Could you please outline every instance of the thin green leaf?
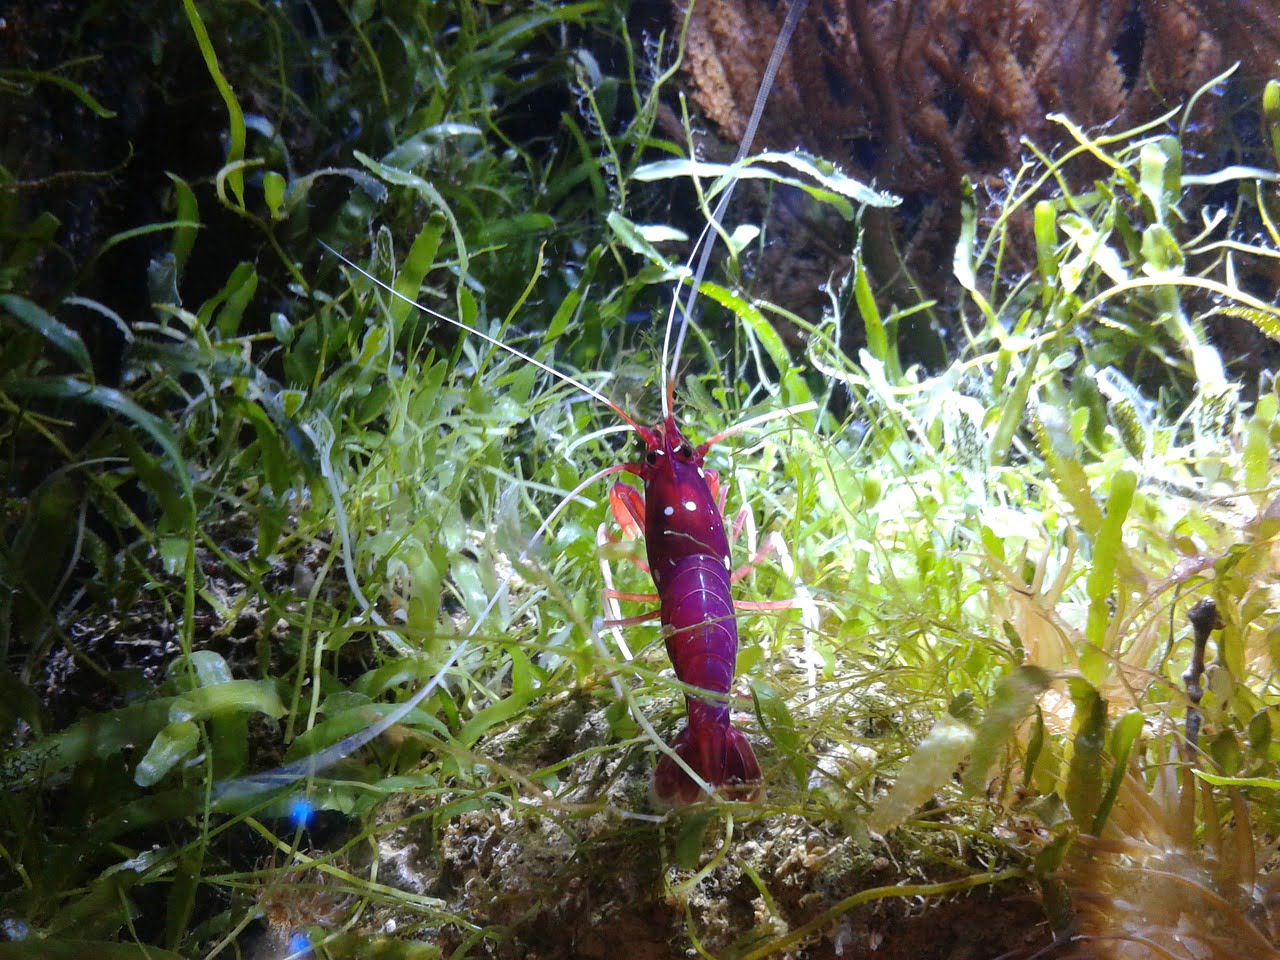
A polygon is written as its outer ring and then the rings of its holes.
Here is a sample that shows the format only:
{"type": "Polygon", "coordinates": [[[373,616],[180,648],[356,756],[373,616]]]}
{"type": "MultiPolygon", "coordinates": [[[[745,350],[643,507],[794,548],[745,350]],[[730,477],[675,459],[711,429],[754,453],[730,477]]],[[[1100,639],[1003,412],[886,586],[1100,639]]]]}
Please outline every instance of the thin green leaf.
{"type": "Polygon", "coordinates": [[[677,241],[683,242],[688,240],[688,235],[683,231],[665,224],[640,224],[635,227],[647,242],[654,243],[677,241]]]}
{"type": "Polygon", "coordinates": [[[92,364],[88,350],[79,334],[31,301],[17,295],[0,293],[0,308],[39,334],[71,358],[83,373],[92,376],[92,364]]]}
{"type": "Polygon", "coordinates": [[[0,782],[10,785],[42,778],[95,757],[110,756],[141,743],[148,743],[166,722],[172,698],[162,698],[157,700],[95,715],[71,725],[61,732],[42,738],[7,755],[0,773],[0,782]]]}
{"type": "Polygon", "coordinates": [[[1273,79],[1268,81],[1264,89],[1262,100],[1262,110],[1270,135],[1273,152],[1277,165],[1280,165],[1280,80],[1273,79]]]}
{"type": "Polygon", "coordinates": [[[94,253],[94,258],[99,259],[107,252],[119,244],[136,238],[171,229],[178,231],[187,230],[193,233],[203,228],[203,224],[197,221],[179,220],[174,220],[149,224],[125,230],[111,236],[94,253]]]}
{"type": "MultiPolygon", "coordinates": [[[[141,484],[154,496],[160,507],[162,523],[158,525],[164,534],[172,535],[175,530],[188,530],[194,519],[194,505],[173,482],[171,472],[164,468],[161,460],[148,453],[134,436],[126,433],[119,438],[119,442],[141,484]]],[[[185,550],[179,546],[177,556],[171,558],[179,571],[184,561],[185,550]]]]}
{"type": "MultiPolygon", "coordinates": [[[[442,236],[448,222],[444,214],[437,210],[432,212],[414,240],[409,252],[394,278],[393,287],[401,295],[411,301],[418,299],[424,279],[434,265],[442,236]]],[[[392,298],[388,308],[395,328],[398,332],[414,309],[411,304],[398,298],[392,298]]]]}
{"type": "Polygon", "coordinates": [[[1218,308],[1217,313],[1247,320],[1270,338],[1280,340],[1280,310],[1267,310],[1246,306],[1231,305],[1218,308]]]}
{"type": "Polygon", "coordinates": [[[180,944],[184,938],[194,912],[197,894],[202,884],[201,870],[203,859],[202,851],[188,850],[178,860],[177,868],[171,876],[170,887],[166,912],[165,942],[171,945],[180,944]]]}
{"type": "Polygon", "coordinates": [[[1241,787],[1253,787],[1268,790],[1280,790],[1280,779],[1263,777],[1241,777],[1217,775],[1198,769],[1193,769],[1193,773],[1201,779],[1216,786],[1241,787]]]}
{"type": "Polygon", "coordinates": [[[245,418],[254,428],[263,477],[273,493],[281,494],[290,489],[296,479],[293,467],[296,461],[288,453],[292,448],[283,437],[280,428],[260,405],[250,400],[236,397],[227,402],[228,409],[233,410],[245,418]]]}
{"type": "Polygon", "coordinates": [[[52,84],[68,92],[100,119],[111,119],[117,116],[116,112],[105,107],[82,86],[67,78],[53,72],[16,69],[4,70],[5,77],[17,80],[27,80],[37,83],[47,83],[52,84]]]}
{"type": "Polygon", "coordinates": [[[1182,176],[1181,183],[1185,186],[1212,186],[1235,181],[1251,181],[1274,182],[1280,181],[1280,172],[1260,168],[1237,165],[1228,165],[1218,170],[1205,174],[1182,176]]]}
{"type": "Polygon", "coordinates": [[[1037,705],[1034,709],[1035,717],[1028,740],[1023,773],[1023,789],[1029,789],[1045,743],[1046,735],[1046,727],[1042,710],[1037,705]]]}
{"type": "Polygon", "coordinates": [[[1091,826],[1099,809],[1102,795],[1102,756],[1105,740],[1107,704],[1094,687],[1083,679],[1076,677],[1068,682],[1075,709],[1075,734],[1065,791],[1067,805],[1077,825],[1083,830],[1091,826]]]}
{"type": "Polygon", "coordinates": [[[962,287],[970,294],[989,324],[997,323],[995,313],[985,295],[978,289],[974,259],[977,225],[977,209],[972,181],[966,176],[962,179],[961,196],[961,230],[953,256],[953,272],[962,287]]]}
{"type": "Polygon", "coordinates": [[[857,180],[841,173],[830,163],[799,151],[785,153],[769,151],[746,158],[740,165],[716,163],[692,159],[665,160],[643,165],[634,172],[633,179],[642,182],[685,177],[722,178],[720,182],[708,193],[713,196],[732,179],[762,179],[799,188],[818,200],[833,205],[847,218],[851,218],[853,211],[849,201],[872,207],[895,207],[901,200],[890,194],[874,190],[857,180]],[[803,179],[788,176],[770,168],[770,164],[784,166],[802,175],[803,179]]]}
{"type": "Polygon", "coordinates": [[[925,739],[907,761],[890,792],[877,803],[868,820],[868,828],[881,835],[899,825],[951,780],[957,766],[973,745],[975,734],[971,727],[949,714],[939,719],[925,739]]]}
{"type": "Polygon", "coordinates": [[[529,661],[526,654],[512,647],[509,652],[512,660],[512,689],[510,695],[486,707],[475,714],[460,730],[456,739],[465,748],[470,748],[491,728],[510,721],[518,715],[535,699],[539,692],[533,685],[529,661]]]}
{"type": "Polygon", "coordinates": [[[788,765],[798,785],[803,788],[807,785],[810,769],[806,756],[806,742],[783,695],[770,685],[753,679],[750,684],[751,693],[762,728],[776,747],[787,759],[788,765]]]}
{"type": "Polygon", "coordinates": [[[953,272],[963,288],[971,292],[976,292],[976,276],[974,270],[973,256],[976,237],[977,217],[972,184],[967,177],[962,181],[961,208],[962,220],[960,233],[953,258],[953,272]]]}
{"type": "Polygon", "coordinates": [[[725,288],[709,281],[703,281],[700,292],[710,299],[726,307],[739,319],[745,322],[749,330],[754,334],[779,370],[784,371],[791,366],[792,359],[781,337],[755,305],[725,288]]]}
{"type": "Polygon", "coordinates": [[[638,226],[616,211],[611,211],[606,218],[606,222],[615,236],[627,249],[644,257],[651,262],[665,268],[668,262],[645,237],[638,226]]]}
{"type": "Polygon", "coordinates": [[[1245,441],[1242,458],[1244,469],[1244,482],[1247,489],[1258,490],[1267,486],[1271,468],[1271,445],[1269,435],[1270,423],[1260,422],[1258,417],[1249,420],[1246,426],[1245,441]]]}
{"type": "Polygon", "coordinates": [[[713,809],[693,814],[683,823],[675,838],[674,849],[676,863],[685,870],[692,871],[698,869],[705,844],[705,838],[708,828],[717,818],[717,814],[713,809]]]}
{"type": "Polygon", "coordinates": [[[258,279],[255,269],[251,263],[241,262],[232,272],[224,286],[222,303],[212,323],[223,339],[230,339],[236,335],[244,312],[256,292],[258,279]]]}
{"type": "MultiPolygon", "coordinates": [[[[1086,588],[1090,601],[1086,633],[1088,641],[1096,647],[1102,648],[1111,614],[1108,604],[1114,585],[1116,569],[1123,546],[1123,524],[1131,506],[1137,483],[1136,474],[1122,469],[1113,476],[1105,518],[1095,540],[1093,562],[1086,583],[1086,588]]],[[[1089,677],[1092,683],[1100,682],[1101,677],[1089,677]]]]}
{"type": "Polygon", "coordinates": [[[428,181],[418,175],[396,167],[390,163],[379,162],[357,150],[352,153],[359,162],[386,182],[394,185],[407,187],[414,190],[447,218],[453,235],[461,271],[464,275],[468,271],[469,260],[464,236],[451,208],[437,188],[428,181]]]}
{"type": "Polygon", "coordinates": [[[1112,733],[1110,749],[1113,765],[1107,790],[1100,803],[1090,831],[1094,836],[1100,836],[1115,802],[1128,769],[1128,760],[1133,745],[1143,728],[1145,718],[1141,711],[1135,709],[1126,713],[1115,726],[1112,733]]]}
{"type": "Polygon", "coordinates": [[[874,297],[866,271],[861,250],[855,252],[854,267],[854,292],[855,302],[864,325],[867,351],[876,359],[891,369],[890,376],[895,382],[901,373],[896,367],[896,348],[894,357],[890,357],[890,347],[882,317],[874,297]]]}
{"type": "Polygon", "coordinates": [[[1178,277],[1184,272],[1185,258],[1178,241],[1170,230],[1162,224],[1151,224],[1143,231],[1141,241],[1141,253],[1144,261],[1143,270],[1147,275],[1155,277],[1178,277]]]}
{"type": "Polygon", "coordinates": [[[168,676],[186,679],[186,673],[189,669],[195,673],[195,686],[209,686],[230,681],[234,678],[231,669],[223,656],[213,651],[199,650],[187,655],[181,655],[172,662],[167,669],[168,676]]]}
{"type": "MultiPolygon", "coordinates": [[[[46,377],[42,378],[22,378],[0,381],[0,389],[15,396],[75,400],[89,403],[122,415],[133,422],[153,438],[170,460],[181,492],[190,503],[194,504],[194,494],[187,464],[166,424],[140,407],[114,388],[87,384],[72,377],[46,377]]],[[[194,518],[194,509],[188,516],[194,518]]]]}
{"type": "Polygon", "coordinates": [[[264,198],[273,221],[282,219],[282,208],[285,196],[287,184],[285,178],[275,170],[264,172],[263,179],[263,186],[264,198]]]}
{"type": "Polygon", "coordinates": [[[1050,295],[1048,286],[1057,276],[1058,271],[1057,248],[1056,209],[1050,201],[1042,200],[1036,203],[1034,210],[1034,234],[1036,242],[1038,269],[1041,277],[1046,283],[1046,298],[1050,295]]]}
{"type": "Polygon", "coordinates": [[[1139,161],[1140,174],[1139,185],[1141,191],[1151,204],[1158,224],[1165,223],[1169,208],[1181,195],[1181,147],[1174,136],[1164,136],[1153,142],[1148,142],[1141,147],[1139,161]]]}
{"type": "Polygon", "coordinates": [[[1024,360],[1023,368],[1012,390],[1001,402],[1001,416],[990,449],[990,463],[994,466],[1004,465],[1016,431],[1021,424],[1026,413],[1027,401],[1035,377],[1037,364],[1040,356],[1040,344],[1036,343],[1028,352],[1024,360]]]}
{"type": "Polygon", "coordinates": [[[548,326],[543,349],[547,349],[565,332],[570,322],[577,314],[580,305],[590,287],[604,249],[597,247],[588,258],[577,284],[562,300],[548,326]]]}
{"type": "MultiPolygon", "coordinates": [[[[243,161],[247,135],[243,112],[231,87],[220,70],[215,49],[193,0],[183,0],[183,5],[195,36],[207,69],[225,104],[228,116],[228,142],[227,163],[233,165],[243,161]]],[[[227,182],[240,208],[244,208],[244,187],[242,170],[236,169],[227,174],[227,182]]]]}
{"type": "Polygon", "coordinates": [[[173,173],[166,172],[174,188],[175,221],[184,225],[175,228],[170,247],[174,260],[177,275],[181,277],[198,236],[200,219],[198,201],[194,191],[187,182],[173,173]]]}
{"type": "Polygon", "coordinates": [[[1049,686],[1052,678],[1048,671],[1033,665],[1021,665],[997,682],[988,712],[978,729],[971,753],[970,763],[963,780],[964,789],[971,794],[979,793],[985,786],[989,770],[1021,722],[1032,713],[1039,697],[1049,686]]]}
{"type": "Polygon", "coordinates": [[[503,245],[515,239],[548,232],[554,230],[557,225],[555,218],[543,213],[528,212],[494,220],[487,223],[475,234],[472,245],[477,248],[503,245]]]}
{"type": "Polygon", "coordinates": [[[143,787],[149,787],[160,781],[172,768],[194,752],[199,743],[200,733],[197,724],[187,721],[168,724],[158,732],[147,752],[139,763],[134,775],[135,783],[143,787]]]}
{"type": "Polygon", "coordinates": [[[1059,453],[1048,423],[1039,416],[1033,414],[1032,423],[1038,446],[1046,467],[1059,492],[1072,508],[1080,525],[1086,533],[1093,535],[1101,526],[1103,521],[1102,512],[1092,495],[1084,468],[1073,454],[1059,453]]]}
{"type": "Polygon", "coordinates": [[[169,710],[169,718],[172,723],[218,717],[239,713],[262,713],[273,718],[284,716],[285,709],[279,698],[275,684],[270,681],[234,680],[229,682],[199,688],[184,694],[172,701],[169,710]]]}
{"type": "Polygon", "coordinates": [[[132,342],[134,338],[133,332],[118,313],[98,301],[89,298],[78,296],[69,296],[63,300],[63,304],[70,306],[78,306],[95,312],[112,323],[125,342],[132,342]]]}

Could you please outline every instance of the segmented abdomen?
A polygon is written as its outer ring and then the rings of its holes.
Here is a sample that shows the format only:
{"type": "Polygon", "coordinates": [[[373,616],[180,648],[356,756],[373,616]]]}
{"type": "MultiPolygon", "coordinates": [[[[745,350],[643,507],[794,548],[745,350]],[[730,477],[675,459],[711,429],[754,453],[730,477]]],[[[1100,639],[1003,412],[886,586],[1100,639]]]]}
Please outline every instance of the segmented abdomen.
{"type": "MultiPolygon", "coordinates": [[[[696,554],[679,559],[663,572],[661,618],[668,630],[665,647],[681,682],[726,695],[731,689],[734,674],[738,639],[728,570],[723,559],[707,554],[696,554]]],[[[728,698],[708,700],[689,698],[688,705],[691,723],[706,720],[727,723],[729,711],[728,698]]]]}

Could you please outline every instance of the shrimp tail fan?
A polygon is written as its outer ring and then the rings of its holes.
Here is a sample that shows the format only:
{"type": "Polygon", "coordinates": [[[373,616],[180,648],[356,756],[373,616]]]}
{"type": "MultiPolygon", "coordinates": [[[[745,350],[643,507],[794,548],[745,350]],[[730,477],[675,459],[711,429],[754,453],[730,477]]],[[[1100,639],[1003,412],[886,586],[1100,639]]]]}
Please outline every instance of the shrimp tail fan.
{"type": "MultiPolygon", "coordinates": [[[[761,771],[751,744],[741,732],[728,723],[702,722],[690,722],[681,732],[672,745],[674,751],[703,781],[715,788],[727,799],[750,801],[758,799],[761,793],[761,771]]],[[[664,755],[659,760],[653,779],[653,793],[660,802],[671,805],[686,805],[705,798],[704,790],[670,756],[664,755]]]]}

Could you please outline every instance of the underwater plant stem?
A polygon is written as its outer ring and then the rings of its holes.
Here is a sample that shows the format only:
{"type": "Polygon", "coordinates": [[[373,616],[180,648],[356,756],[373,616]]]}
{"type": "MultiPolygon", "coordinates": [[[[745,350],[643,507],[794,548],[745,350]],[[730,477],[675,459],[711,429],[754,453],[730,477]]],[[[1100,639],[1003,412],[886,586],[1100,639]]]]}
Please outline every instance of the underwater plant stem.
{"type": "Polygon", "coordinates": [[[1257,857],[1249,807],[1240,788],[1235,786],[1227,788],[1235,823],[1231,827],[1232,853],[1230,865],[1232,869],[1231,879],[1246,889],[1257,880],[1257,857]]]}
{"type": "Polygon", "coordinates": [[[842,900],[833,907],[787,934],[744,955],[741,960],[757,960],[794,946],[837,920],[840,916],[858,906],[881,899],[940,896],[965,891],[976,887],[1025,878],[1028,872],[1020,868],[1010,868],[999,872],[983,874],[932,884],[891,885],[863,890],[842,900]]]}
{"type": "Polygon", "coordinates": [[[717,869],[727,856],[732,846],[734,833],[734,822],[732,813],[727,813],[725,820],[725,829],[724,840],[721,846],[704,867],[696,872],[686,881],[673,888],[673,894],[681,900],[685,900],[699,883],[717,869]]]}
{"type": "Polygon", "coordinates": [[[1201,701],[1204,691],[1201,682],[1205,668],[1205,652],[1210,633],[1223,625],[1217,610],[1215,601],[1211,598],[1205,598],[1193,606],[1187,616],[1193,627],[1194,633],[1192,661],[1182,678],[1185,683],[1189,702],[1186,725],[1186,744],[1189,755],[1193,755],[1198,748],[1198,740],[1202,719],[1198,706],[1201,701]]]}

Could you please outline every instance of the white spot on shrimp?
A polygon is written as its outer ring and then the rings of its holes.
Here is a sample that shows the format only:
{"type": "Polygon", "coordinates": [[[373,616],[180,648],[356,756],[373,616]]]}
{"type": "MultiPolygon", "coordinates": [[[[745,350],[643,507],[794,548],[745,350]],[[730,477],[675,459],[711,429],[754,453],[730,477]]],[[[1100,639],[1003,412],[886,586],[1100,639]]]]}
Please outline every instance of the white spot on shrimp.
{"type": "Polygon", "coordinates": [[[661,450],[655,450],[654,453],[658,456],[663,456],[665,455],[665,451],[661,450]]]}
{"type": "Polygon", "coordinates": [[[697,471],[700,478],[705,478],[705,472],[703,468],[699,467],[697,471]]]}
{"type": "Polygon", "coordinates": [[[663,511],[665,516],[671,516],[675,513],[674,507],[670,506],[666,506],[663,511]]]}
{"type": "Polygon", "coordinates": [[[730,558],[726,555],[724,558],[724,565],[726,570],[731,570],[731,565],[730,558]]]}
{"type": "Polygon", "coordinates": [[[696,511],[697,507],[696,502],[692,500],[684,501],[684,506],[686,510],[692,512],[696,511]]]}

